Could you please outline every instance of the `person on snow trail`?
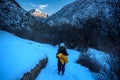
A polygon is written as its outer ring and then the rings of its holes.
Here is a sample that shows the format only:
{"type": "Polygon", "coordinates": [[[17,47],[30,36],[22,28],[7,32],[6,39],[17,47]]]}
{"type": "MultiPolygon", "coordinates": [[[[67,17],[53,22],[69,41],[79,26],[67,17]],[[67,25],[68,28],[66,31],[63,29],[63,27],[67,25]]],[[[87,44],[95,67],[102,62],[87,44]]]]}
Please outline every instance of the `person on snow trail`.
{"type": "Polygon", "coordinates": [[[67,59],[68,54],[65,47],[64,43],[61,43],[59,47],[58,51],[56,55],[56,58],[58,58],[58,73],[59,75],[61,70],[62,71],[62,75],[64,75],[65,69],[65,64],[68,63],[68,57],[67,59]]]}

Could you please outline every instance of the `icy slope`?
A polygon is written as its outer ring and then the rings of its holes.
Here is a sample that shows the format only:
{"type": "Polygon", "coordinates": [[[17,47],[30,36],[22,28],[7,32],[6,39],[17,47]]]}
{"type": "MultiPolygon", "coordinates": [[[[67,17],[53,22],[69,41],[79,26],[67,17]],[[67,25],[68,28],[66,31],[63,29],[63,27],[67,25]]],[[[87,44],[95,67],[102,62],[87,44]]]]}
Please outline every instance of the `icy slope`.
{"type": "Polygon", "coordinates": [[[39,61],[40,60],[44,58],[45,57],[44,53],[40,50],[40,48],[39,44],[31,41],[22,39],[17,37],[16,36],[4,31],[1,31],[0,29],[0,80],[16,80],[22,77],[23,73],[27,72],[28,71],[34,67],[39,61]]]}

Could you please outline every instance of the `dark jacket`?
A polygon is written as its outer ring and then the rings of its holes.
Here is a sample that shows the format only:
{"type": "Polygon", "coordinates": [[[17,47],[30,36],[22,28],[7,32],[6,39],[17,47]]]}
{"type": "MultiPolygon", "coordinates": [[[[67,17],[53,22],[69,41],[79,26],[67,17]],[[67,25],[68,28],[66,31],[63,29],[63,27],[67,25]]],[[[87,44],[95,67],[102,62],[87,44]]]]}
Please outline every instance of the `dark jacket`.
{"type": "Polygon", "coordinates": [[[68,56],[68,54],[65,47],[64,46],[60,46],[58,50],[57,54],[62,53],[67,56],[68,56]]]}

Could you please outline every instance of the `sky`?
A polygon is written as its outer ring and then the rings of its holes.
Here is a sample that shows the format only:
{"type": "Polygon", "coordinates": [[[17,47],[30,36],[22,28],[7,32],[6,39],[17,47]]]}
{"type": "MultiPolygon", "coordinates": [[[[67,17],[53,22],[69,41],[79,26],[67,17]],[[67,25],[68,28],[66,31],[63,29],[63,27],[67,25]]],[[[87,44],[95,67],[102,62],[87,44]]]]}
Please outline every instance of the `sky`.
{"type": "Polygon", "coordinates": [[[39,9],[39,10],[48,14],[51,15],[56,12],[62,8],[66,5],[71,3],[75,1],[76,0],[16,0],[20,5],[21,7],[27,11],[29,11],[35,9],[39,9]]]}

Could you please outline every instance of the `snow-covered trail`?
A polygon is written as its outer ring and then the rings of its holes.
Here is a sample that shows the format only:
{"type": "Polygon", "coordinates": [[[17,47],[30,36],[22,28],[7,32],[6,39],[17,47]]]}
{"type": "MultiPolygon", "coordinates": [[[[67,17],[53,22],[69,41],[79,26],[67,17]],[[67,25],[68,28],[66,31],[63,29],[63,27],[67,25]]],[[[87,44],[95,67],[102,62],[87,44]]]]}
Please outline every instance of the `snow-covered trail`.
{"type": "Polygon", "coordinates": [[[79,52],[72,50],[67,49],[68,53],[69,53],[68,60],[69,60],[67,64],[66,65],[65,75],[58,75],[57,70],[57,58],[56,60],[57,47],[52,47],[52,45],[50,49],[50,47],[46,48],[43,48],[47,50],[45,51],[46,50],[42,50],[46,52],[45,53],[48,57],[48,61],[49,59],[47,66],[44,68],[36,79],[37,80],[94,80],[92,76],[90,71],[86,68],[80,65],[75,63],[75,62],[78,58],[80,54],[79,52]]]}
{"type": "Polygon", "coordinates": [[[3,31],[0,30],[0,65],[0,80],[17,80],[21,78],[23,74],[24,73],[28,71],[34,67],[38,62],[38,61],[42,59],[46,56],[48,57],[48,62],[46,66],[41,72],[36,79],[37,80],[94,80],[92,76],[90,71],[87,68],[75,63],[78,58],[80,55],[80,53],[74,50],[67,49],[68,54],[69,52],[68,61],[69,61],[66,65],[65,75],[58,75],[57,70],[57,62],[56,55],[58,48],[57,46],[53,46],[48,44],[43,44],[28,40],[27,40],[17,37],[14,35],[10,33],[3,31]]]}

